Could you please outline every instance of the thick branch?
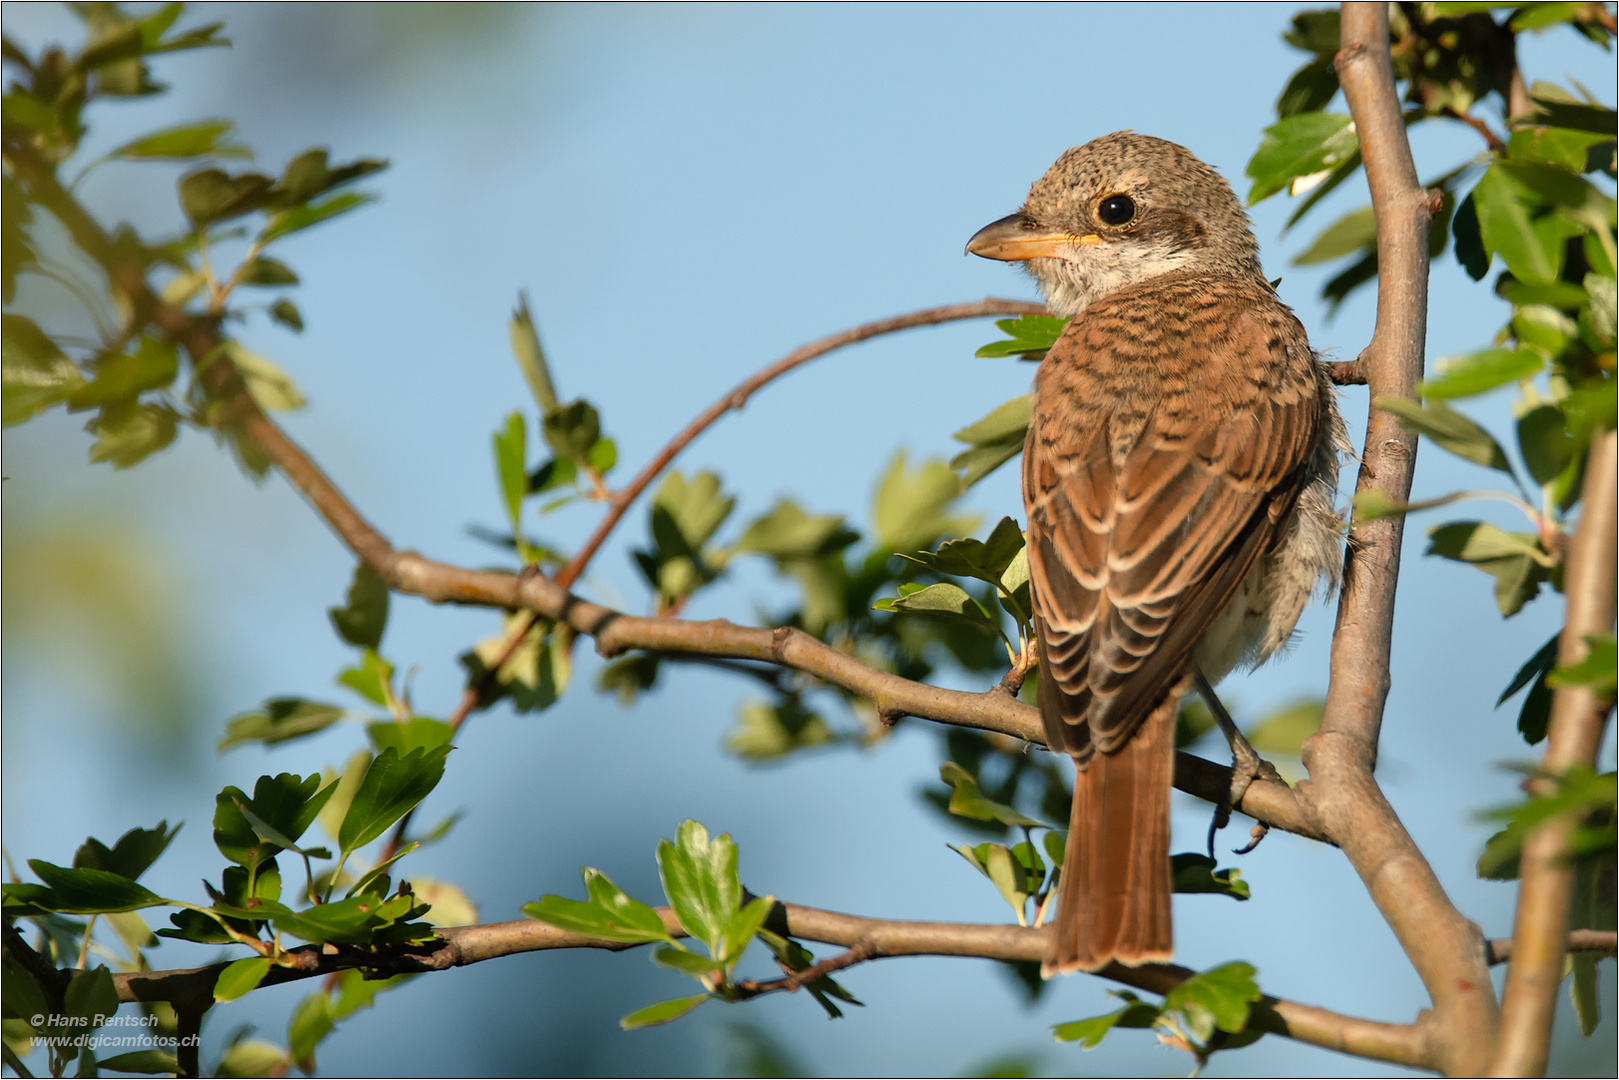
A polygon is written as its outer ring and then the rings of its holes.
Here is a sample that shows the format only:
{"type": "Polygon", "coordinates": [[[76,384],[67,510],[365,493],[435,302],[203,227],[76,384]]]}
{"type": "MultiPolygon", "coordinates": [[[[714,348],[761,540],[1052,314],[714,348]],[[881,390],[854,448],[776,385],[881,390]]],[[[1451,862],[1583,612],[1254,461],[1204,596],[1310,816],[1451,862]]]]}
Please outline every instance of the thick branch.
{"type": "MultiPolygon", "coordinates": [[[[1525,839],[1511,963],[1503,993],[1501,1042],[1488,1076],[1541,1076],[1546,1071],[1558,987],[1563,977],[1565,946],[1576,872],[1568,857],[1570,833],[1581,823],[1565,814],[1536,826],[1525,839]]],[[[1558,648],[1558,664],[1568,666],[1586,658],[1585,636],[1612,631],[1615,617],[1616,481],[1615,431],[1597,433],[1583,483],[1581,516],[1569,550],[1565,581],[1567,613],[1558,648]]],[[[1531,782],[1531,793],[1543,796],[1555,794],[1556,778],[1574,765],[1593,769],[1611,702],[1597,697],[1587,685],[1556,689],[1547,728],[1548,745],[1542,764],[1547,777],[1531,782]]]]}
{"type": "MultiPolygon", "coordinates": [[[[1424,982],[1435,1005],[1433,1063],[1450,1075],[1477,1075],[1489,1058],[1497,1014],[1480,931],[1459,914],[1372,777],[1386,696],[1403,519],[1394,517],[1355,526],[1346,555],[1345,579],[1333,641],[1330,688],[1321,728],[1303,747],[1311,778],[1300,790],[1320,825],[1343,849],[1424,982]]],[[[1343,4],[1337,72],[1356,126],[1377,222],[1379,281],[1375,334],[1362,356],[1372,394],[1413,398],[1423,366],[1427,302],[1427,231],[1436,203],[1419,185],[1405,132],[1389,59],[1387,5],[1361,2],[1343,4]]],[[[1379,490],[1394,504],[1408,501],[1417,442],[1394,415],[1371,408],[1357,491],[1379,490]]]]}
{"type": "MultiPolygon", "coordinates": [[[[874,959],[909,956],[954,956],[1010,961],[1037,961],[1044,956],[1049,928],[1033,929],[1020,926],[899,921],[869,918],[789,904],[778,904],[766,926],[794,938],[846,947],[854,954],[835,958],[843,968],[874,959]]],[[[276,985],[362,966],[382,974],[442,970],[518,953],[561,948],[594,948],[617,951],[635,946],[576,934],[529,919],[439,930],[440,941],[420,952],[396,952],[381,958],[343,947],[329,953],[313,945],[288,952],[289,967],[272,968],[261,985],[276,985]]],[[[1363,1020],[1267,996],[1255,1005],[1249,1024],[1257,1029],[1355,1055],[1420,1068],[1429,1068],[1418,1027],[1363,1020]]],[[[202,968],[114,975],[121,1002],[209,998],[225,963],[202,968]]],[[[1131,968],[1112,964],[1099,975],[1155,994],[1164,994],[1196,972],[1173,965],[1152,964],[1131,968]]],[[[686,935],[672,909],[656,909],[673,935],[686,935]]]]}

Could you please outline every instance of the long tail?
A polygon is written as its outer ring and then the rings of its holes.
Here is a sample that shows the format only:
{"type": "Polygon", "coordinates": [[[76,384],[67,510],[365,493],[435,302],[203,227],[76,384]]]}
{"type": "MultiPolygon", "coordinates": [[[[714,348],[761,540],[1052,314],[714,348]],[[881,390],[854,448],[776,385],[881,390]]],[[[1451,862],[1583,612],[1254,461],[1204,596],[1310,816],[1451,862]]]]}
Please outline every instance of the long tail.
{"type": "Polygon", "coordinates": [[[1174,733],[1178,695],[1171,695],[1114,754],[1097,753],[1077,771],[1070,827],[1059,887],[1059,904],[1051,946],[1041,970],[1045,977],[1079,970],[1094,971],[1113,961],[1129,966],[1173,958],[1171,911],[1172,881],[1169,854],[1169,809],[1174,753],[1174,733]]]}

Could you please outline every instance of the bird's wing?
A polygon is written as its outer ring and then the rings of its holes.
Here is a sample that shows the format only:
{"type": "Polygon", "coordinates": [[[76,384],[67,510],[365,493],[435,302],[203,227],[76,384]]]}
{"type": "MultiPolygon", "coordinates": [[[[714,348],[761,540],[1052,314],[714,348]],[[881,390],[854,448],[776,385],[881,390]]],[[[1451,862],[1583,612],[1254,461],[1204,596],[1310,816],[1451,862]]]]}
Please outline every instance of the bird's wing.
{"type": "Polygon", "coordinates": [[[1053,348],[1041,377],[1041,400],[1025,448],[1024,487],[1029,520],[1029,566],[1041,639],[1040,699],[1051,745],[1086,761],[1095,748],[1108,753],[1123,744],[1179,678],[1205,631],[1230,603],[1256,559],[1275,546],[1298,496],[1322,420],[1322,405],[1309,364],[1303,330],[1288,312],[1240,313],[1226,321],[1195,320],[1172,338],[1140,333],[1141,304],[1079,321],[1053,348]]]}

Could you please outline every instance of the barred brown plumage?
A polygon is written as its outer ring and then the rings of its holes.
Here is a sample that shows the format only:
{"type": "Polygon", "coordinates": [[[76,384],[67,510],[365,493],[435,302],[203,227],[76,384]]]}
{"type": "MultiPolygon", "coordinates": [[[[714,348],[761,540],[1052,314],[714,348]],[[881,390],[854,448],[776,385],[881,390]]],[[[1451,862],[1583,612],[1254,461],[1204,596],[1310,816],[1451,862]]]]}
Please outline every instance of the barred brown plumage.
{"type": "Polygon", "coordinates": [[[1172,953],[1168,814],[1177,705],[1199,671],[1213,683],[1238,664],[1262,662],[1285,643],[1316,584],[1335,585],[1341,558],[1339,516],[1334,507],[1339,447],[1346,443],[1330,385],[1299,323],[1265,279],[1247,216],[1225,181],[1182,146],[1125,131],[1070,150],[1034,185],[1023,209],[975,234],[969,252],[1026,264],[1057,313],[1074,316],[1039,368],[1022,468],[1040,666],[1037,685],[1048,745],[1076,761],[1075,796],[1047,974],[1169,959],[1172,953]]]}

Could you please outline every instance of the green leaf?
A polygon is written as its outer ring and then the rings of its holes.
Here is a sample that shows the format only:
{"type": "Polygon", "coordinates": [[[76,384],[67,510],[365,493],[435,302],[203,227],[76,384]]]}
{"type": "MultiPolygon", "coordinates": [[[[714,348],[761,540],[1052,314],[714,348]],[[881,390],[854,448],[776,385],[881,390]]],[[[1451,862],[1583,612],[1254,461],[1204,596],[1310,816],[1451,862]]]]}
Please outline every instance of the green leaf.
{"type": "Polygon", "coordinates": [[[1526,127],[1513,132],[1508,138],[1507,155],[1512,160],[1538,162],[1563,168],[1576,174],[1587,171],[1592,148],[1615,140],[1612,128],[1604,134],[1578,131],[1557,127],[1526,127]]]}
{"type": "Polygon", "coordinates": [[[635,1011],[621,1019],[620,1026],[625,1030],[629,1030],[668,1023],[678,1019],[711,998],[710,994],[705,993],[688,997],[674,999],[649,1006],[635,1011]]]}
{"type": "Polygon", "coordinates": [[[74,970],[64,994],[64,1015],[82,1022],[70,1025],[76,1034],[85,1034],[100,1027],[106,1018],[110,1018],[116,1013],[119,1004],[117,991],[110,971],[104,965],[90,970],[74,970]]]}
{"type": "Polygon", "coordinates": [[[564,930],[610,940],[637,943],[674,940],[655,910],[621,890],[605,875],[591,867],[582,871],[589,899],[577,901],[554,895],[547,895],[522,907],[522,912],[527,916],[564,930]]]}
{"type": "Polygon", "coordinates": [[[0,317],[0,391],[3,395],[3,421],[8,426],[22,422],[66,399],[85,385],[85,380],[77,368],[33,321],[21,315],[7,313],[0,317]]]}
{"type": "Polygon", "coordinates": [[[241,714],[229,722],[226,736],[218,743],[217,750],[221,752],[238,743],[256,741],[272,744],[321,731],[345,716],[345,711],[338,706],[296,698],[274,698],[266,701],[259,711],[241,714]]]}
{"type": "Polygon", "coordinates": [[[1144,1029],[1153,1027],[1157,1022],[1162,1009],[1142,1001],[1133,993],[1126,991],[1112,991],[1113,995],[1127,1001],[1125,1007],[1112,1013],[1052,1026],[1054,1036],[1058,1042],[1078,1042],[1087,1049],[1097,1046],[1113,1028],[1144,1029]]]}
{"type": "Polygon", "coordinates": [[[741,958],[748,945],[763,926],[775,905],[775,898],[769,895],[754,898],[733,915],[723,929],[721,939],[721,948],[717,958],[726,965],[731,965],[741,958]]]}
{"type": "Polygon", "coordinates": [[[276,321],[288,327],[296,332],[302,332],[305,325],[298,307],[289,299],[281,298],[271,305],[268,310],[271,317],[276,321]]]}
{"type": "Polygon", "coordinates": [[[1550,672],[1547,678],[1548,685],[1554,688],[1586,686],[1599,698],[1612,698],[1616,690],[1616,666],[1619,662],[1619,657],[1616,653],[1615,636],[1611,633],[1587,635],[1583,638],[1588,650],[1584,658],[1571,664],[1560,665],[1550,672]]]}
{"type": "Polygon", "coordinates": [[[150,1049],[127,1052],[96,1061],[96,1068],[100,1071],[108,1071],[143,1074],[178,1074],[179,1067],[176,1055],[162,1050],[150,1049]]]}
{"type": "Polygon", "coordinates": [[[989,632],[997,632],[997,622],[980,603],[958,586],[947,582],[935,584],[893,597],[879,599],[873,603],[873,609],[880,610],[948,617],[989,632]]]}
{"type": "Polygon", "coordinates": [[[1380,395],[1374,401],[1375,406],[1399,417],[1407,429],[1426,436],[1443,448],[1465,459],[1513,475],[1513,470],[1502,448],[1491,435],[1476,423],[1441,402],[1435,401],[1422,405],[1406,399],[1380,395]]]}
{"type": "Polygon", "coordinates": [[[1039,361],[1061,335],[1069,320],[1066,316],[1025,315],[1014,319],[997,320],[996,327],[1008,335],[1008,339],[990,343],[976,350],[975,356],[982,358],[996,358],[1016,355],[1019,359],[1039,361]]]}
{"type": "Polygon", "coordinates": [[[1317,730],[1323,715],[1325,702],[1319,698],[1307,698],[1296,701],[1273,712],[1245,733],[1251,745],[1265,753],[1297,755],[1301,753],[1302,742],[1317,730]]]}
{"type": "Polygon", "coordinates": [[[181,206],[195,229],[200,231],[217,222],[244,215],[267,205],[274,182],[268,177],[254,173],[246,173],[233,177],[221,170],[211,168],[189,174],[180,180],[178,187],[181,206]]]}
{"type": "Polygon", "coordinates": [[[133,354],[115,353],[101,357],[98,363],[94,380],[77,390],[68,401],[75,410],[125,402],[148,390],[162,389],[173,383],[178,371],[178,354],[172,343],[147,335],[142,335],[133,354]]]}
{"type": "Polygon", "coordinates": [[[204,156],[251,158],[251,152],[246,147],[228,142],[234,127],[232,121],[220,119],[202,121],[161,130],[124,144],[108,154],[108,157],[128,159],[183,159],[204,156]]]}
{"type": "Polygon", "coordinates": [[[1616,114],[1614,109],[1601,106],[1560,100],[1532,94],[1531,99],[1538,110],[1529,123],[1542,123],[1551,127],[1590,132],[1613,137],[1616,126],[1616,114]]]}
{"type": "Polygon", "coordinates": [[[1243,902],[1251,898],[1250,884],[1243,880],[1239,868],[1218,869],[1214,859],[1200,853],[1181,853],[1172,856],[1172,892],[1180,894],[1212,893],[1226,895],[1243,902]]]}
{"type": "MultiPolygon", "coordinates": [[[[501,696],[509,696],[512,705],[519,712],[542,711],[555,703],[569,684],[572,670],[570,652],[573,637],[566,627],[559,627],[547,620],[539,619],[533,623],[521,642],[497,672],[493,695],[480,705],[491,704],[501,696]]],[[[509,635],[514,632],[516,621],[526,617],[523,613],[506,617],[501,634],[480,641],[471,652],[462,655],[461,661],[467,668],[470,679],[477,680],[499,656],[509,635]]]]}
{"type": "Polygon", "coordinates": [[[217,847],[230,861],[251,870],[272,859],[283,849],[296,849],[297,843],[334,791],[335,785],[323,785],[319,773],[304,777],[289,773],[257,778],[251,800],[235,786],[224,787],[216,799],[214,839],[217,847]]]}
{"type": "Polygon", "coordinates": [[[750,523],[736,545],[737,550],[757,553],[777,559],[804,558],[829,554],[842,550],[859,539],[859,534],[848,528],[843,517],[836,515],[810,515],[795,503],[781,499],[771,511],[750,523]]]}
{"type": "Polygon", "coordinates": [[[1292,260],[1292,265],[1311,265],[1333,260],[1375,245],[1376,239],[1376,223],[1372,207],[1366,206],[1351,212],[1323,231],[1306,250],[1292,260]]]}
{"type": "Polygon", "coordinates": [[[584,458],[601,437],[600,420],[597,410],[586,400],[577,400],[548,410],[543,416],[542,433],[547,443],[559,457],[584,458]]]}
{"type": "Polygon", "coordinates": [[[1578,445],[1569,432],[1563,410],[1558,405],[1544,403],[1531,407],[1518,417],[1517,428],[1520,451],[1528,471],[1537,484],[1549,485],[1562,474],[1578,451],[1578,445]]]}
{"type": "Polygon", "coordinates": [[[1579,226],[1550,210],[1561,201],[1575,200],[1582,217],[1589,213],[1585,191],[1570,191],[1566,182],[1587,186],[1582,180],[1550,166],[1495,164],[1482,176],[1472,193],[1483,247],[1487,253],[1500,254],[1515,278],[1540,285],[1557,280],[1562,270],[1564,241],[1579,232],[1579,226]]]}
{"type": "Polygon", "coordinates": [[[1276,109],[1279,119],[1323,109],[1334,97],[1339,87],[1336,70],[1330,57],[1315,59],[1298,69],[1290,79],[1276,103],[1276,109]]]}
{"type": "Polygon", "coordinates": [[[289,234],[308,228],[373,201],[373,196],[356,192],[335,195],[318,203],[294,206],[272,214],[267,225],[258,238],[258,242],[262,245],[289,234]]]}
{"type": "Polygon", "coordinates": [[[322,991],[306,997],[295,1010],[289,1020],[288,1033],[288,1053],[306,1075],[312,1075],[316,1072],[315,1048],[331,1031],[335,1025],[329,993],[322,991]]]}
{"type": "Polygon", "coordinates": [[[872,510],[876,544],[884,550],[928,549],[941,536],[971,533],[977,518],[950,516],[948,510],[962,490],[961,481],[943,461],[924,460],[914,472],[908,468],[905,452],[901,451],[894,458],[888,470],[879,483],[872,510]]]}
{"type": "Polygon", "coordinates": [[[167,447],[176,437],[179,414],[167,405],[141,404],[131,400],[103,406],[99,414],[85,426],[97,438],[89,453],[91,463],[108,462],[118,469],[130,468],[151,455],[167,447]]]}
{"type": "Polygon", "coordinates": [[[503,430],[497,430],[493,438],[494,452],[503,501],[509,522],[515,533],[520,533],[521,503],[528,490],[528,480],[526,466],[526,428],[520,412],[514,410],[508,416],[503,430]]]}
{"type": "Polygon", "coordinates": [[[247,349],[238,342],[229,340],[226,344],[230,358],[241,374],[250,394],[261,407],[269,411],[294,411],[303,408],[306,403],[293,380],[275,364],[266,358],[247,349]]]}
{"type": "Polygon", "coordinates": [[[728,833],[711,840],[706,829],[696,821],[688,820],[679,828],[675,842],[660,840],[657,854],[664,890],[682,925],[692,936],[708,944],[711,953],[717,957],[722,954],[724,932],[741,908],[742,889],[737,874],[737,848],[728,833]]]}
{"type": "Polygon", "coordinates": [[[1284,118],[1265,130],[1263,139],[1244,171],[1253,181],[1248,200],[1250,206],[1290,185],[1295,179],[1334,169],[1359,149],[1352,118],[1347,115],[1319,112],[1308,112],[1284,118]]]}
{"type": "Polygon", "coordinates": [[[513,353],[543,416],[557,409],[559,401],[530,311],[526,292],[520,292],[518,306],[509,322],[509,333],[513,353]]]}
{"type": "Polygon", "coordinates": [[[238,960],[227,966],[215,982],[214,999],[217,1003],[234,1001],[257,988],[272,966],[272,960],[267,957],[256,956],[238,960]]]}
{"type": "Polygon", "coordinates": [[[740,706],[737,723],[725,736],[726,749],[752,761],[765,761],[781,757],[793,751],[833,743],[838,737],[821,716],[807,709],[796,698],[786,698],[773,704],[757,701],[745,702],[740,706]]]}
{"type": "Polygon", "coordinates": [[[107,871],[132,880],[138,879],[167,848],[180,828],[168,829],[165,819],[152,829],[134,828],[126,832],[110,849],[96,838],[89,838],[75,853],[73,867],[107,871]]]}
{"type": "Polygon", "coordinates": [[[1032,396],[1023,395],[1002,404],[981,420],[954,433],[952,438],[969,444],[969,448],[956,455],[950,462],[950,467],[961,472],[961,484],[964,489],[975,484],[1021,451],[1025,440],[1032,409],[1032,396]]]}
{"type": "Polygon", "coordinates": [[[369,766],[339,830],[338,841],[343,852],[352,852],[377,838],[429,794],[442,777],[446,758],[452,748],[444,746],[432,750],[420,749],[403,756],[391,748],[382,750],[369,766]]]}
{"type": "Polygon", "coordinates": [[[1479,876],[1494,880],[1509,880],[1519,875],[1518,862],[1524,839],[1535,827],[1552,818],[1566,816],[1579,823],[1570,834],[1569,854],[1574,858],[1593,857],[1611,865],[1615,843],[1619,836],[1615,824],[1615,773],[1598,774],[1582,766],[1574,766],[1555,778],[1556,787],[1550,795],[1535,794],[1521,802],[1496,807],[1476,815],[1480,821],[1502,821],[1506,827],[1490,838],[1478,865],[1479,876]]]}
{"type": "Polygon", "coordinates": [[[356,566],[344,607],[328,607],[328,614],[334,628],[340,637],[351,645],[368,650],[376,650],[379,646],[386,625],[390,598],[388,588],[380,576],[369,564],[359,562],[356,566]]]}
{"type": "Polygon", "coordinates": [[[1178,985],[1164,997],[1164,1011],[1180,1013],[1184,1018],[1186,1031],[1200,1042],[1207,1043],[1216,1029],[1233,1034],[1243,1031],[1247,1023],[1251,1005],[1262,996],[1254,978],[1255,968],[1248,963],[1234,962],[1210,969],[1178,985]]]}
{"type": "Polygon", "coordinates": [[[1460,521],[1433,527],[1428,530],[1430,543],[1426,553],[1468,563],[1496,578],[1495,596],[1504,617],[1514,614],[1530,599],[1538,593],[1540,584],[1547,579],[1549,556],[1540,548],[1537,536],[1527,533],[1509,533],[1488,522],[1460,521]]]}
{"type": "Polygon", "coordinates": [[[724,966],[721,961],[711,956],[704,956],[693,953],[677,946],[664,946],[655,950],[652,957],[653,961],[661,966],[688,976],[699,978],[713,978],[724,966]]]}
{"type": "Polygon", "coordinates": [[[1048,824],[1020,813],[1010,806],[990,799],[983,794],[976,779],[960,764],[950,761],[940,766],[940,779],[953,789],[948,806],[949,812],[976,820],[997,821],[1009,826],[1030,828],[1037,827],[1051,828],[1048,824]]]}
{"type": "Polygon", "coordinates": [[[127,877],[110,871],[87,868],[65,868],[40,860],[29,860],[28,864],[44,885],[6,884],[4,888],[6,903],[21,902],[44,910],[70,914],[91,914],[128,911],[169,903],[127,877]]]}
{"type": "Polygon", "coordinates": [[[430,750],[446,745],[455,733],[447,722],[427,717],[415,717],[406,722],[379,721],[367,724],[367,733],[375,749],[379,752],[390,747],[402,756],[418,749],[430,750]]]}
{"type": "Polygon", "coordinates": [[[1419,391],[1424,397],[1450,399],[1473,396],[1508,383],[1533,377],[1545,366],[1545,362],[1535,350],[1521,347],[1516,349],[1497,348],[1442,360],[1437,363],[1440,378],[1422,380],[1419,391]]]}
{"type": "Polygon", "coordinates": [[[295,272],[278,260],[263,256],[259,256],[240,267],[237,273],[237,281],[243,285],[272,287],[299,284],[299,279],[295,272]]]}
{"type": "Polygon", "coordinates": [[[1482,280],[1487,273],[1491,264],[1491,254],[1485,247],[1482,237],[1477,204],[1471,192],[1458,206],[1451,223],[1456,258],[1469,276],[1476,281],[1482,280]]]}
{"type": "Polygon", "coordinates": [[[902,557],[921,563],[941,573],[975,578],[993,585],[999,585],[1011,564],[1024,547],[1023,533],[1011,518],[1003,517],[984,541],[968,538],[946,541],[933,553],[923,552],[913,555],[901,553],[902,557]]]}

